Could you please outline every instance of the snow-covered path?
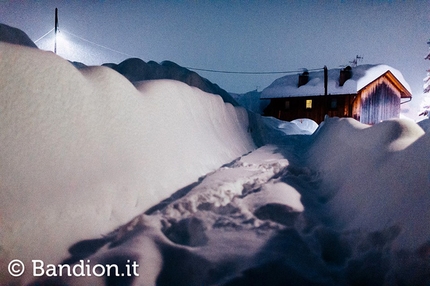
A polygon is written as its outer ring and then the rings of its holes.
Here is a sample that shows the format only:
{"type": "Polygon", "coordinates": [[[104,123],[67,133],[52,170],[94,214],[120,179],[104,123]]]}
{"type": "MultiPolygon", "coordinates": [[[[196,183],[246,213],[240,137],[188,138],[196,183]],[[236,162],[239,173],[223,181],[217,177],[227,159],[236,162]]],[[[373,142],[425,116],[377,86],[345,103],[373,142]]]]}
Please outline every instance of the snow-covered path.
{"type": "MultiPolygon", "coordinates": [[[[106,245],[91,255],[76,252],[67,262],[85,258],[95,264],[100,263],[125,261],[125,257],[132,257],[137,260],[144,274],[137,278],[135,283],[140,284],[177,285],[206,285],[227,283],[243,271],[273,263],[279,260],[287,259],[286,264],[281,266],[282,270],[294,273],[306,280],[313,281],[313,277],[307,277],[307,267],[314,267],[317,262],[316,257],[311,258],[312,264],[303,269],[296,269],[297,260],[303,253],[294,248],[281,250],[281,246],[300,244],[307,247],[299,233],[304,226],[303,207],[300,194],[288,181],[303,182],[307,181],[311,175],[307,169],[298,166],[299,152],[306,144],[299,145],[296,141],[309,141],[309,136],[292,136],[290,143],[283,146],[266,145],[206,175],[198,182],[183,190],[180,199],[176,194],[128,223],[106,237],[103,241],[97,240],[83,241],[76,245],[76,249],[95,249],[106,243],[106,245]],[[277,241],[282,245],[272,245],[273,240],[277,241]],[[292,166],[290,160],[295,161],[296,166],[292,166]],[[280,242],[285,238],[292,241],[280,242]]],[[[82,282],[82,278],[66,282],[78,285],[82,282]]]]}
{"type": "MultiPolygon", "coordinates": [[[[394,156],[415,142],[409,150],[408,158],[422,150],[420,146],[428,146],[428,134],[424,135],[416,126],[403,121],[387,123],[386,128],[393,137],[378,137],[385,142],[380,146],[374,136],[381,133],[347,120],[328,119],[325,127],[312,136],[301,135],[287,136],[279,143],[266,145],[208,174],[193,184],[101,239],[83,241],[75,245],[75,249],[91,249],[86,253],[75,252],[67,262],[73,263],[85,258],[93,263],[124,263],[130,257],[139,262],[141,275],[129,280],[136,285],[371,285],[406,283],[406,285],[425,285],[429,274],[429,242],[428,221],[418,219],[421,228],[417,233],[408,225],[414,222],[407,213],[400,212],[398,217],[387,218],[383,209],[401,208],[397,201],[400,197],[406,206],[413,203],[422,217],[428,216],[428,189],[424,188],[423,193],[402,195],[402,190],[391,187],[392,197],[379,202],[379,209],[371,209],[364,204],[357,206],[359,190],[353,188],[332,190],[337,180],[341,180],[348,166],[339,164],[338,160],[349,160],[345,155],[335,156],[327,145],[324,154],[318,156],[314,153],[332,131],[338,133],[352,128],[358,133],[340,141],[351,141],[372,139],[378,149],[385,145],[396,146],[394,156]],[[327,170],[314,168],[324,156],[332,156],[331,161],[339,169],[333,178],[327,170]],[[364,219],[359,207],[366,208],[364,219]],[[356,211],[352,220],[348,211],[356,211]],[[418,203],[414,196],[419,196],[422,201],[418,203]],[[369,221],[368,217],[380,215],[369,221]]],[[[366,181],[376,187],[367,195],[369,205],[380,197],[372,197],[374,192],[381,192],[376,181],[369,176],[366,181]]],[[[373,164],[362,150],[349,150],[353,157],[356,151],[360,157],[373,164]]],[[[82,284],[83,278],[64,279],[72,285],[82,284]]],[[[329,142],[341,149],[343,143],[332,137],[329,142]]],[[[361,189],[365,189],[366,180],[353,181],[361,189]]],[[[96,278],[92,277],[84,283],[97,283],[96,278]]],[[[107,281],[99,278],[101,285],[107,281]]],[[[419,185],[419,173],[415,178],[419,185]]],[[[377,175],[384,180],[384,174],[377,175]]]]}

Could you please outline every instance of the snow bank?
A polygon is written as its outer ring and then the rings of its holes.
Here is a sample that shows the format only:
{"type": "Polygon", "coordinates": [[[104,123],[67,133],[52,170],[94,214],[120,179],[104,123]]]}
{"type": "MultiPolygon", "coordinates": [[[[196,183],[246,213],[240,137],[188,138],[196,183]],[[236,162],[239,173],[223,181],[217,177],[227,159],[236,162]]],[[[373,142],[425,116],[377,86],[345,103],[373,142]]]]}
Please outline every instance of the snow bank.
{"type": "Polygon", "coordinates": [[[318,124],[314,121],[310,119],[297,119],[290,122],[277,119],[273,117],[262,117],[262,121],[264,122],[268,129],[272,129],[282,131],[286,135],[295,135],[300,134],[305,135],[309,135],[313,134],[318,127],[318,124]]]}
{"type": "Polygon", "coordinates": [[[427,119],[422,120],[417,123],[425,132],[429,132],[430,130],[430,119],[427,118],[427,119]]]}
{"type": "Polygon", "coordinates": [[[19,29],[3,24],[0,23],[0,42],[4,42],[21,45],[30,47],[35,48],[37,48],[36,44],[29,38],[27,34],[19,29]]]}
{"type": "Polygon", "coordinates": [[[254,144],[248,132],[248,116],[246,110],[224,103],[220,97],[175,81],[164,80],[137,83],[137,89],[126,78],[106,67],[91,67],[79,70],[66,61],[52,53],[4,43],[0,43],[0,187],[0,236],[1,270],[12,259],[21,259],[28,265],[30,259],[41,259],[48,263],[57,263],[66,256],[68,247],[76,241],[105,234],[200,177],[237,157],[254,149],[254,144]]]}
{"type": "Polygon", "coordinates": [[[220,95],[226,103],[230,103],[235,106],[239,105],[232,97],[231,95],[217,85],[202,77],[194,71],[191,71],[171,61],[164,61],[159,64],[153,61],[147,63],[140,59],[136,58],[130,58],[118,64],[107,63],[109,64],[103,64],[113,69],[123,75],[132,82],[155,79],[171,79],[183,82],[187,84],[198,88],[206,92],[220,95]]]}
{"type": "Polygon", "coordinates": [[[389,120],[371,127],[362,124],[352,119],[327,119],[316,133],[314,142],[309,153],[309,166],[321,173],[322,184],[319,195],[327,201],[324,207],[334,228],[338,228],[351,230],[376,231],[391,227],[399,228],[399,234],[395,238],[395,244],[398,248],[416,248],[426,243],[430,237],[430,167],[427,163],[430,159],[428,149],[430,145],[430,135],[426,133],[414,122],[407,120],[389,120]]]}

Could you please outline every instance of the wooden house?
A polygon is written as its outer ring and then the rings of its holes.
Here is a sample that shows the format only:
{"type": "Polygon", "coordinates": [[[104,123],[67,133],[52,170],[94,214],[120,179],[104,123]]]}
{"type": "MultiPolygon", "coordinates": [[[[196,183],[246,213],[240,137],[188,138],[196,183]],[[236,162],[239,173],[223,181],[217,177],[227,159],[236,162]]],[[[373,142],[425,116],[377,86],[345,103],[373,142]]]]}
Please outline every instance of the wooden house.
{"type": "Polygon", "coordinates": [[[409,86],[400,72],[387,65],[362,65],[355,67],[349,67],[328,70],[325,66],[323,70],[309,72],[305,71],[298,75],[288,75],[276,80],[261,93],[261,99],[271,99],[270,103],[263,113],[267,116],[272,116],[282,120],[289,121],[301,118],[309,118],[320,124],[324,119],[325,115],[332,117],[352,117],[363,123],[374,124],[387,119],[399,117],[401,103],[411,100],[412,96],[409,86]]]}

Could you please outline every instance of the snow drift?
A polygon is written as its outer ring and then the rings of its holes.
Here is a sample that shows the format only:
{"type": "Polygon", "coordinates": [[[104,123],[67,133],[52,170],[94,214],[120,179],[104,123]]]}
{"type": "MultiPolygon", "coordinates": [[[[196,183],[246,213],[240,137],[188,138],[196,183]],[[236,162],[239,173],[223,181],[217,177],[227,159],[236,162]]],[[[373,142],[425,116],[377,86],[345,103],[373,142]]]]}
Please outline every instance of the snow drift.
{"type": "Polygon", "coordinates": [[[19,29],[0,23],[0,41],[19,45],[26,46],[34,48],[37,48],[36,44],[29,38],[27,34],[19,29]]]}
{"type": "Polygon", "coordinates": [[[224,101],[230,103],[236,107],[238,104],[229,93],[224,90],[217,85],[202,77],[197,73],[170,61],[164,61],[159,64],[153,61],[145,62],[143,60],[136,58],[130,58],[118,64],[108,63],[103,65],[113,69],[123,75],[132,82],[156,79],[170,79],[177,80],[198,88],[206,92],[220,95],[224,101]]]}
{"type": "Polygon", "coordinates": [[[370,232],[379,230],[385,227],[396,227],[400,232],[395,240],[395,245],[399,247],[416,248],[426,243],[430,237],[430,165],[423,162],[429,162],[430,157],[428,149],[430,145],[430,135],[413,122],[408,120],[389,120],[378,124],[371,128],[352,119],[327,119],[317,132],[315,141],[310,151],[308,166],[321,172],[322,180],[320,197],[325,198],[327,202],[324,207],[328,216],[333,224],[333,228],[366,230],[370,232]]]}
{"type": "MultiPolygon", "coordinates": [[[[430,281],[430,249],[429,206],[430,200],[428,156],[429,136],[413,122],[398,120],[389,121],[370,127],[349,119],[327,119],[314,135],[286,135],[282,144],[266,145],[209,174],[182,194],[160,204],[104,237],[79,242],[72,247],[73,251],[67,262],[76,266],[82,258],[95,264],[114,263],[125,266],[127,258],[138,261],[140,274],[121,281],[128,285],[369,285],[427,285],[430,281]]],[[[116,283],[115,277],[63,277],[51,280],[71,285],[116,283]]],[[[53,282],[46,277],[42,282],[53,282]]]]}
{"type": "Polygon", "coordinates": [[[71,244],[84,238],[95,237],[108,232],[165,198],[175,191],[195,181],[200,177],[237,157],[254,149],[254,144],[248,132],[248,119],[246,110],[224,103],[220,96],[206,93],[179,82],[166,80],[142,82],[134,86],[123,76],[106,67],[91,67],[78,70],[66,61],[52,53],[4,43],[0,43],[0,219],[1,270],[10,259],[22,259],[25,263],[35,258],[54,263],[64,259],[71,244]]]}

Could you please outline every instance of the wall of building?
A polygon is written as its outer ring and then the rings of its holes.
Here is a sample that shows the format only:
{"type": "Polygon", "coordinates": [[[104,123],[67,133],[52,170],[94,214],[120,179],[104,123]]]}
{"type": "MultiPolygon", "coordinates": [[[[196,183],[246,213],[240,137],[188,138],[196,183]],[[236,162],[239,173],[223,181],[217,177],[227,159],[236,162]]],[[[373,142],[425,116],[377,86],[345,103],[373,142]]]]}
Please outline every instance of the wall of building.
{"type": "Polygon", "coordinates": [[[375,124],[383,120],[394,118],[398,118],[400,114],[400,108],[401,94],[390,81],[383,77],[382,77],[369,85],[360,92],[361,97],[360,98],[361,108],[359,121],[366,124],[375,124]]]}
{"type": "Polygon", "coordinates": [[[270,104],[265,110],[264,114],[267,116],[272,116],[282,120],[289,121],[300,118],[308,118],[313,120],[319,124],[324,120],[325,115],[332,117],[346,117],[351,116],[350,104],[353,99],[353,95],[330,95],[326,97],[324,96],[305,97],[287,98],[272,99],[270,104]]]}

